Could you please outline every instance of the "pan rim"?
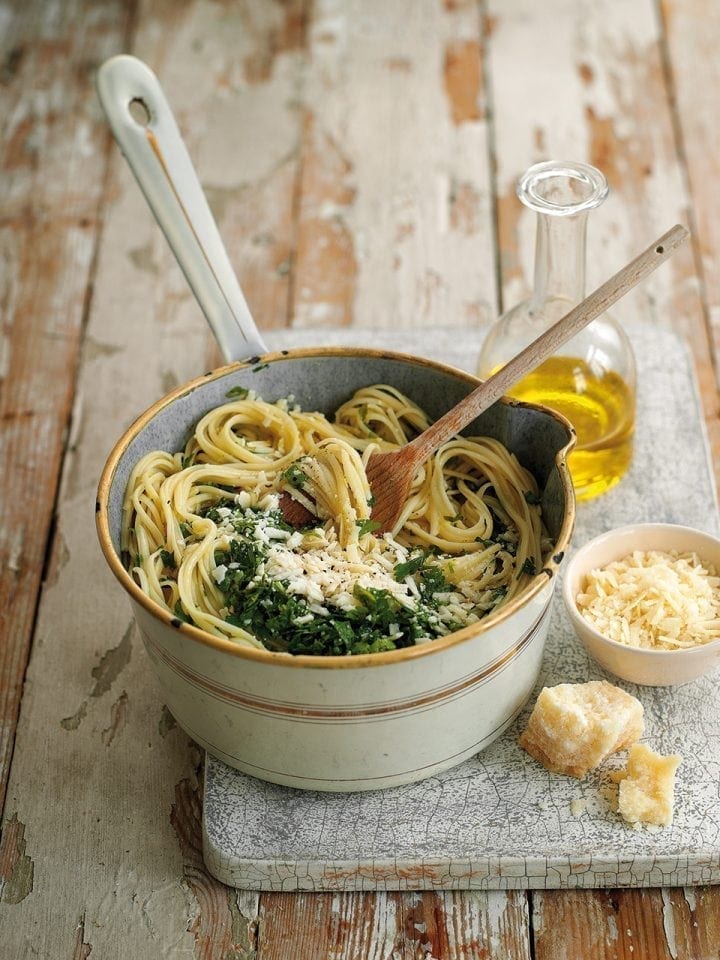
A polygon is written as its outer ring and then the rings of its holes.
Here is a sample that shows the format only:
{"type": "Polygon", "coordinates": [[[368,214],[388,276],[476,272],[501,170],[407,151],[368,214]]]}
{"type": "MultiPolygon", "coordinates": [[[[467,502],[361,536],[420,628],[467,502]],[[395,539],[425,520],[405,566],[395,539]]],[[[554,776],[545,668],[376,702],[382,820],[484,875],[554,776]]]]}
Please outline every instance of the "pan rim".
{"type": "Polygon", "coordinates": [[[112,481],[121,459],[130,443],[165,408],[205,384],[243,368],[280,361],[290,361],[321,357],[360,356],[377,359],[387,359],[432,369],[452,376],[474,387],[481,382],[475,376],[454,366],[403,352],[363,347],[335,347],[327,346],[278,350],[221,366],[179,386],[158,400],[138,416],[115,443],[107,459],[99,480],[95,509],[97,532],[103,554],[112,572],[131,598],[165,626],[178,630],[188,639],[220,652],[261,663],[307,669],[355,669],[393,665],[435,655],[480,636],[505,621],[539,593],[556,574],[570,541],[575,521],[575,498],[566,458],[575,443],[575,431],[567,419],[548,407],[504,397],[497,402],[541,411],[561,424],[568,432],[568,441],[556,454],[555,460],[563,487],[566,506],[562,524],[551,555],[527,588],[507,605],[477,623],[429,642],[386,652],[366,654],[321,656],[282,653],[240,644],[228,638],[219,637],[179,620],[144,593],[122,564],[112,542],[108,512],[112,481]]]}

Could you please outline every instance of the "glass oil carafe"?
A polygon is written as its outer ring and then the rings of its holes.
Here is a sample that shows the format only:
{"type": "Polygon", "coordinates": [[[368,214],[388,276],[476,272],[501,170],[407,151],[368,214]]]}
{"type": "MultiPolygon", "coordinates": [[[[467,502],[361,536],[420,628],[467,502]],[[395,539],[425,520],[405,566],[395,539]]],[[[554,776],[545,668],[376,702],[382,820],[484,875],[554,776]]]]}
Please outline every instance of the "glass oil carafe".
{"type": "MultiPolygon", "coordinates": [[[[631,463],[635,410],[636,373],[632,348],[624,331],[611,317],[604,315],[594,321],[510,391],[511,397],[548,405],[568,418],[577,432],[577,444],[568,461],[577,499],[587,500],[608,490],[621,479],[631,463]]],[[[521,202],[537,213],[536,254],[534,288],[531,297],[509,310],[494,324],[482,346],[477,375],[488,377],[585,297],[586,228],[588,212],[602,203],[607,195],[607,181],[600,171],[584,162],[550,162],[535,164],[518,180],[517,193],[521,202]]]]}

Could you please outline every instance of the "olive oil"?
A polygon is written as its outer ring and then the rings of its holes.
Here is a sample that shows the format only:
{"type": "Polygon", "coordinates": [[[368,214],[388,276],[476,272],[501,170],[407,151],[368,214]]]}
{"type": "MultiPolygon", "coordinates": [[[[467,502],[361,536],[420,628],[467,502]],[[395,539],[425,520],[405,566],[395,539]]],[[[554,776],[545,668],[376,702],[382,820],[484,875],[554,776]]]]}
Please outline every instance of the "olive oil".
{"type": "MultiPolygon", "coordinates": [[[[510,394],[524,400],[545,404],[563,414],[574,426],[578,441],[568,460],[577,500],[589,500],[614,486],[626,472],[632,459],[636,380],[635,361],[631,344],[623,327],[605,313],[591,322],[565,345],[561,354],[556,354],[521,381],[510,394]]],[[[548,161],[531,166],[517,181],[517,194],[522,203],[537,214],[534,285],[531,295],[504,312],[486,334],[477,364],[478,377],[485,378],[509,361],[583,299],[585,286],[586,230],[588,212],[601,204],[607,195],[607,180],[599,170],[585,163],[570,161],[548,161]]]]}
{"type": "Polygon", "coordinates": [[[626,472],[631,463],[635,414],[634,392],[615,371],[595,373],[583,358],[556,355],[543,363],[510,391],[510,395],[521,400],[545,404],[565,416],[573,425],[577,434],[577,443],[568,461],[577,499],[586,500],[601,494],[615,485],[626,472]]]}

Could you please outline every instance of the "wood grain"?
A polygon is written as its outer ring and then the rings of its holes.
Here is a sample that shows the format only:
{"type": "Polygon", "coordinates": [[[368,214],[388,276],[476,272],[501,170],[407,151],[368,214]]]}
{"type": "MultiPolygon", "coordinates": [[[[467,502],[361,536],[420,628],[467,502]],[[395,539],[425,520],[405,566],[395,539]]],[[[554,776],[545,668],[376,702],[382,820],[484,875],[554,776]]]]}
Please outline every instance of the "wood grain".
{"type": "Polygon", "coordinates": [[[461,957],[470,960],[487,960],[494,957],[511,957],[515,960],[529,960],[530,954],[527,936],[527,901],[524,893],[481,892],[342,894],[263,894],[261,901],[258,934],[258,960],[283,960],[290,956],[351,960],[361,957],[370,960],[422,960],[461,957]]]}
{"type": "Polygon", "coordinates": [[[5,467],[0,474],[0,645],[0,810],[3,803],[21,694],[74,389],[79,343],[88,302],[107,164],[108,136],[96,109],[90,80],[93,64],[122,43],[132,11],[118,2],[94,3],[75,0],[52,11],[44,2],[31,2],[2,8],[4,30],[0,31],[0,56],[3,65],[0,86],[2,197],[0,220],[0,386],[0,456],[5,467]]]}
{"type": "Polygon", "coordinates": [[[547,892],[537,901],[534,916],[535,960],[573,960],[581,956],[592,956],[594,960],[635,960],[646,957],[655,960],[716,960],[720,944],[720,922],[714,888],[702,889],[639,890],[625,891],[621,894],[617,891],[547,892]]]}
{"type": "Polygon", "coordinates": [[[341,14],[332,0],[315,2],[308,30],[308,66],[303,82],[304,122],[301,173],[297,205],[297,250],[293,276],[293,326],[338,325],[420,327],[487,320],[496,305],[490,171],[488,165],[480,14],[477,2],[419,5],[409,0],[354,0],[343,5],[341,14]]]}
{"type": "Polygon", "coordinates": [[[197,778],[184,778],[176,784],[170,819],[181,849],[183,860],[183,875],[198,907],[188,929],[194,938],[194,958],[230,958],[234,960],[250,960],[256,956],[256,938],[258,894],[244,893],[225,886],[207,873],[202,856],[202,825],[201,821],[202,795],[197,778]]]}
{"type": "Polygon", "coordinates": [[[651,957],[655,960],[677,960],[677,953],[671,953],[663,922],[663,905],[661,896],[654,890],[633,890],[620,893],[616,891],[553,891],[543,893],[542,897],[535,897],[534,926],[536,960],[574,960],[578,957],[592,956],[594,960],[628,960],[639,957],[651,957]]]}
{"type": "Polygon", "coordinates": [[[720,250],[720,224],[717,193],[709,187],[720,178],[720,125],[718,121],[718,91],[720,87],[720,62],[715,54],[720,42],[720,6],[712,0],[658,0],[658,15],[662,29],[662,46],[669,100],[675,121],[678,154],[685,166],[691,205],[690,209],[696,245],[696,261],[716,365],[720,342],[720,278],[717,267],[720,250]]]}

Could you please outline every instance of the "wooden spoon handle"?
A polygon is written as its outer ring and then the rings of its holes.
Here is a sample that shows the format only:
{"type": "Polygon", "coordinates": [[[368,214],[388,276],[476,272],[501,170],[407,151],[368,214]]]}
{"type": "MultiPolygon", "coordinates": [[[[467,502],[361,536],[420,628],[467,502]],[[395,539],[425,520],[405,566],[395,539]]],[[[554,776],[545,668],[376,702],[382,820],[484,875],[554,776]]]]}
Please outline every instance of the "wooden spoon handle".
{"type": "Polygon", "coordinates": [[[638,256],[615,274],[508,362],[497,372],[433,424],[411,443],[413,462],[419,465],[442,444],[460,431],[559,348],[650,274],[673,253],[690,235],[682,225],[675,225],[638,256]]]}

